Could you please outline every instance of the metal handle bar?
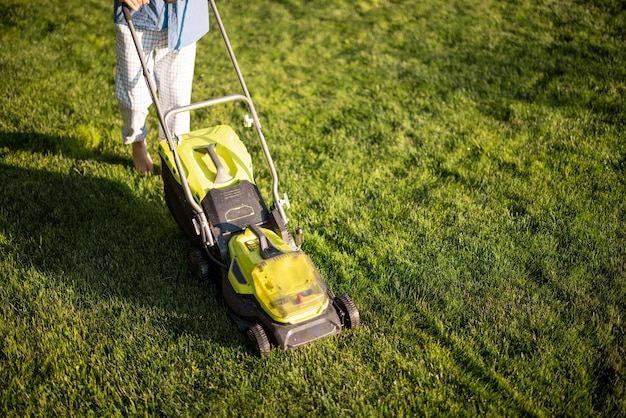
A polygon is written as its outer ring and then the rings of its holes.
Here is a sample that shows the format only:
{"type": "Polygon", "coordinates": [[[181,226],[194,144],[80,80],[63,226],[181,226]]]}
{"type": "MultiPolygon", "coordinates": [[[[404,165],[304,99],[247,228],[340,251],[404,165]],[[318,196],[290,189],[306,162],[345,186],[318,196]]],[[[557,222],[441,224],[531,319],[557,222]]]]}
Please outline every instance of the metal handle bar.
{"type": "MultiPolygon", "coordinates": [[[[170,117],[176,114],[216,105],[222,104],[233,101],[241,101],[245,102],[252,116],[253,123],[255,127],[266,161],[270,170],[272,181],[272,193],[276,207],[285,224],[289,223],[283,205],[284,201],[280,198],[278,190],[278,176],[270,152],[263,134],[260,121],[250,94],[248,90],[238,64],[214,0],[208,0],[211,7],[221,35],[244,94],[236,94],[194,103],[185,106],[174,108],[168,111],[164,119],[166,128],[170,117]]],[[[173,146],[166,134],[166,138],[173,153],[175,153],[173,146]]],[[[186,183],[186,179],[181,178],[181,182],[186,183]]]]}
{"type": "Polygon", "coordinates": [[[261,130],[261,125],[249,92],[241,72],[224,26],[216,5],[215,0],[208,0],[220,32],[241,86],[246,99],[244,100],[247,104],[252,116],[257,133],[268,165],[269,166],[272,179],[272,193],[276,207],[285,224],[289,223],[283,207],[283,202],[280,198],[278,190],[278,178],[274,164],[263,134],[261,130]]]}
{"type": "MultiPolygon", "coordinates": [[[[165,135],[168,144],[173,150],[173,137],[165,120],[156,91],[156,87],[152,78],[139,40],[134,25],[131,12],[129,6],[123,2],[122,10],[130,31],[137,53],[139,57],[146,82],[160,123],[165,135]]],[[[181,184],[187,201],[196,216],[197,226],[203,242],[210,246],[214,246],[214,240],[210,229],[210,225],[202,208],[194,199],[185,175],[178,153],[173,151],[174,162],[181,178],[181,184]]]]}
{"type": "Polygon", "coordinates": [[[276,207],[285,224],[289,221],[283,209],[284,201],[280,199],[278,191],[278,177],[268,147],[261,129],[260,121],[240,70],[220,16],[214,0],[208,0],[216,20],[220,32],[243,91],[245,95],[232,95],[196,103],[172,109],[164,116],[156,93],[156,88],[150,76],[148,67],[134,27],[130,10],[126,4],[122,5],[125,18],[128,25],[138,54],[141,62],[144,74],[155,109],[166,138],[169,147],[173,154],[175,165],[179,173],[185,197],[196,215],[203,238],[212,246],[213,240],[206,217],[202,209],[193,197],[179,157],[174,145],[174,139],[167,122],[172,115],[184,112],[237,100],[244,101],[249,108],[272,178],[272,193],[276,207]]]}
{"type": "Polygon", "coordinates": [[[203,108],[227,103],[233,101],[245,101],[249,106],[250,100],[246,96],[239,94],[236,94],[207,100],[199,102],[192,103],[188,105],[177,107],[169,110],[165,115],[166,124],[172,116],[176,114],[191,111],[197,110],[203,108]]]}

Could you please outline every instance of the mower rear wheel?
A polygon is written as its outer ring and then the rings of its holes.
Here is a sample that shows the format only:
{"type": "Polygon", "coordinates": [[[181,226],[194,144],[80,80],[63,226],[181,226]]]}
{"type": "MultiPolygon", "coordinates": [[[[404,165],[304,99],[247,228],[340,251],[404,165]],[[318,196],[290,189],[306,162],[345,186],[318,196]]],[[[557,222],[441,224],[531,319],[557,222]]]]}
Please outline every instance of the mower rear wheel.
{"type": "Polygon", "coordinates": [[[202,248],[192,247],[188,249],[187,257],[188,265],[191,276],[194,281],[201,283],[210,280],[213,272],[212,266],[207,255],[202,248]]]}
{"type": "Polygon", "coordinates": [[[356,306],[351,297],[345,294],[343,294],[336,297],[335,301],[340,311],[340,316],[342,319],[343,326],[348,329],[353,329],[357,327],[360,323],[360,315],[356,306]]]}
{"type": "Polygon", "coordinates": [[[253,324],[247,331],[247,336],[252,345],[252,348],[255,355],[262,358],[264,357],[268,357],[270,354],[271,347],[266,333],[262,326],[258,324],[253,324]]]}

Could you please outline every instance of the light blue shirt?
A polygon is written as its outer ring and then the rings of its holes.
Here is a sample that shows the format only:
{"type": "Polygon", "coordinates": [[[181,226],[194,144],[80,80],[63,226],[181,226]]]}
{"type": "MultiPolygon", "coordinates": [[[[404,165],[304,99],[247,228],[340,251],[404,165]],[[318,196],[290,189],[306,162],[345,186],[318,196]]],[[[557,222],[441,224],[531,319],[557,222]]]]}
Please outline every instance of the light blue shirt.
{"type": "MultiPolygon", "coordinates": [[[[141,6],[137,12],[132,12],[134,26],[139,29],[159,31],[168,28],[168,45],[170,49],[177,50],[195,42],[207,33],[209,29],[209,13],[207,0],[179,0],[172,4],[165,4],[163,0],[150,0],[149,4],[141,6]]],[[[114,0],[114,23],[126,24],[120,0],[114,0]]]]}

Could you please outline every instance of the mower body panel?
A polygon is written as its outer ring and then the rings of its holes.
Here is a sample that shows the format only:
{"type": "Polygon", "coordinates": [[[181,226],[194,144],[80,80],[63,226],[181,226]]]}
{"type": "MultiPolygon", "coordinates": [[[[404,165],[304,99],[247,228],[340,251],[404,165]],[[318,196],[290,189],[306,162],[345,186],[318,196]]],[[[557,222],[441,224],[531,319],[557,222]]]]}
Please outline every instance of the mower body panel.
{"type": "MultiPolygon", "coordinates": [[[[219,125],[214,127],[197,130],[180,136],[180,140],[176,142],[175,149],[183,165],[186,177],[193,196],[199,205],[211,189],[223,189],[243,181],[254,183],[251,157],[243,143],[229,125],[219,125]],[[210,145],[215,145],[214,150],[230,180],[225,181],[218,181],[218,171],[216,164],[208,150],[210,145]]],[[[159,144],[159,153],[163,162],[171,173],[177,183],[181,184],[181,179],[176,167],[173,154],[165,140],[159,144]]]]}
{"type": "MultiPolygon", "coordinates": [[[[339,334],[344,326],[333,304],[329,304],[320,314],[308,320],[294,324],[277,322],[263,309],[253,295],[240,294],[236,292],[227,276],[223,275],[221,286],[222,295],[228,315],[241,331],[245,331],[253,324],[260,324],[266,332],[273,344],[285,351],[307,344],[313,341],[339,334]]],[[[333,297],[329,290],[328,298],[333,297]]]]}
{"type": "Polygon", "coordinates": [[[286,324],[297,324],[319,316],[330,305],[326,289],[320,274],[311,261],[303,252],[293,249],[271,230],[263,229],[263,233],[272,243],[279,250],[270,257],[262,257],[259,247],[259,239],[249,228],[229,241],[229,250],[231,261],[228,277],[230,284],[238,294],[252,294],[260,306],[274,321],[286,324]]]}

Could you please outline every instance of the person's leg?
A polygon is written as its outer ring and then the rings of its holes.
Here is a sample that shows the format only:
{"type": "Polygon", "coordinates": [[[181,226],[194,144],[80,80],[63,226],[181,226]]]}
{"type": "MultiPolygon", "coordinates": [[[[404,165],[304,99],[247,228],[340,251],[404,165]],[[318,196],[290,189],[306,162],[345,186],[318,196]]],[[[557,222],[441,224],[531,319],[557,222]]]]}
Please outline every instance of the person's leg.
{"type": "MultiPolygon", "coordinates": [[[[122,141],[128,145],[132,144],[133,158],[133,163],[136,169],[143,173],[151,172],[153,168],[152,161],[148,152],[145,140],[148,133],[146,122],[149,107],[152,102],[143,74],[140,61],[128,27],[124,25],[116,25],[116,53],[117,57],[116,76],[116,92],[123,124],[122,129],[122,141]]],[[[150,63],[153,48],[155,33],[150,31],[137,31],[137,34],[150,63]]]]}
{"type": "MultiPolygon", "coordinates": [[[[176,107],[184,106],[189,104],[191,100],[191,96],[195,61],[196,47],[195,43],[178,50],[170,50],[166,48],[160,48],[155,51],[155,59],[154,70],[158,85],[159,93],[159,98],[164,112],[176,107]]],[[[190,117],[188,112],[173,115],[168,125],[170,132],[174,135],[178,135],[186,133],[190,131],[190,117]]],[[[164,138],[162,130],[159,137],[164,138]]]]}

